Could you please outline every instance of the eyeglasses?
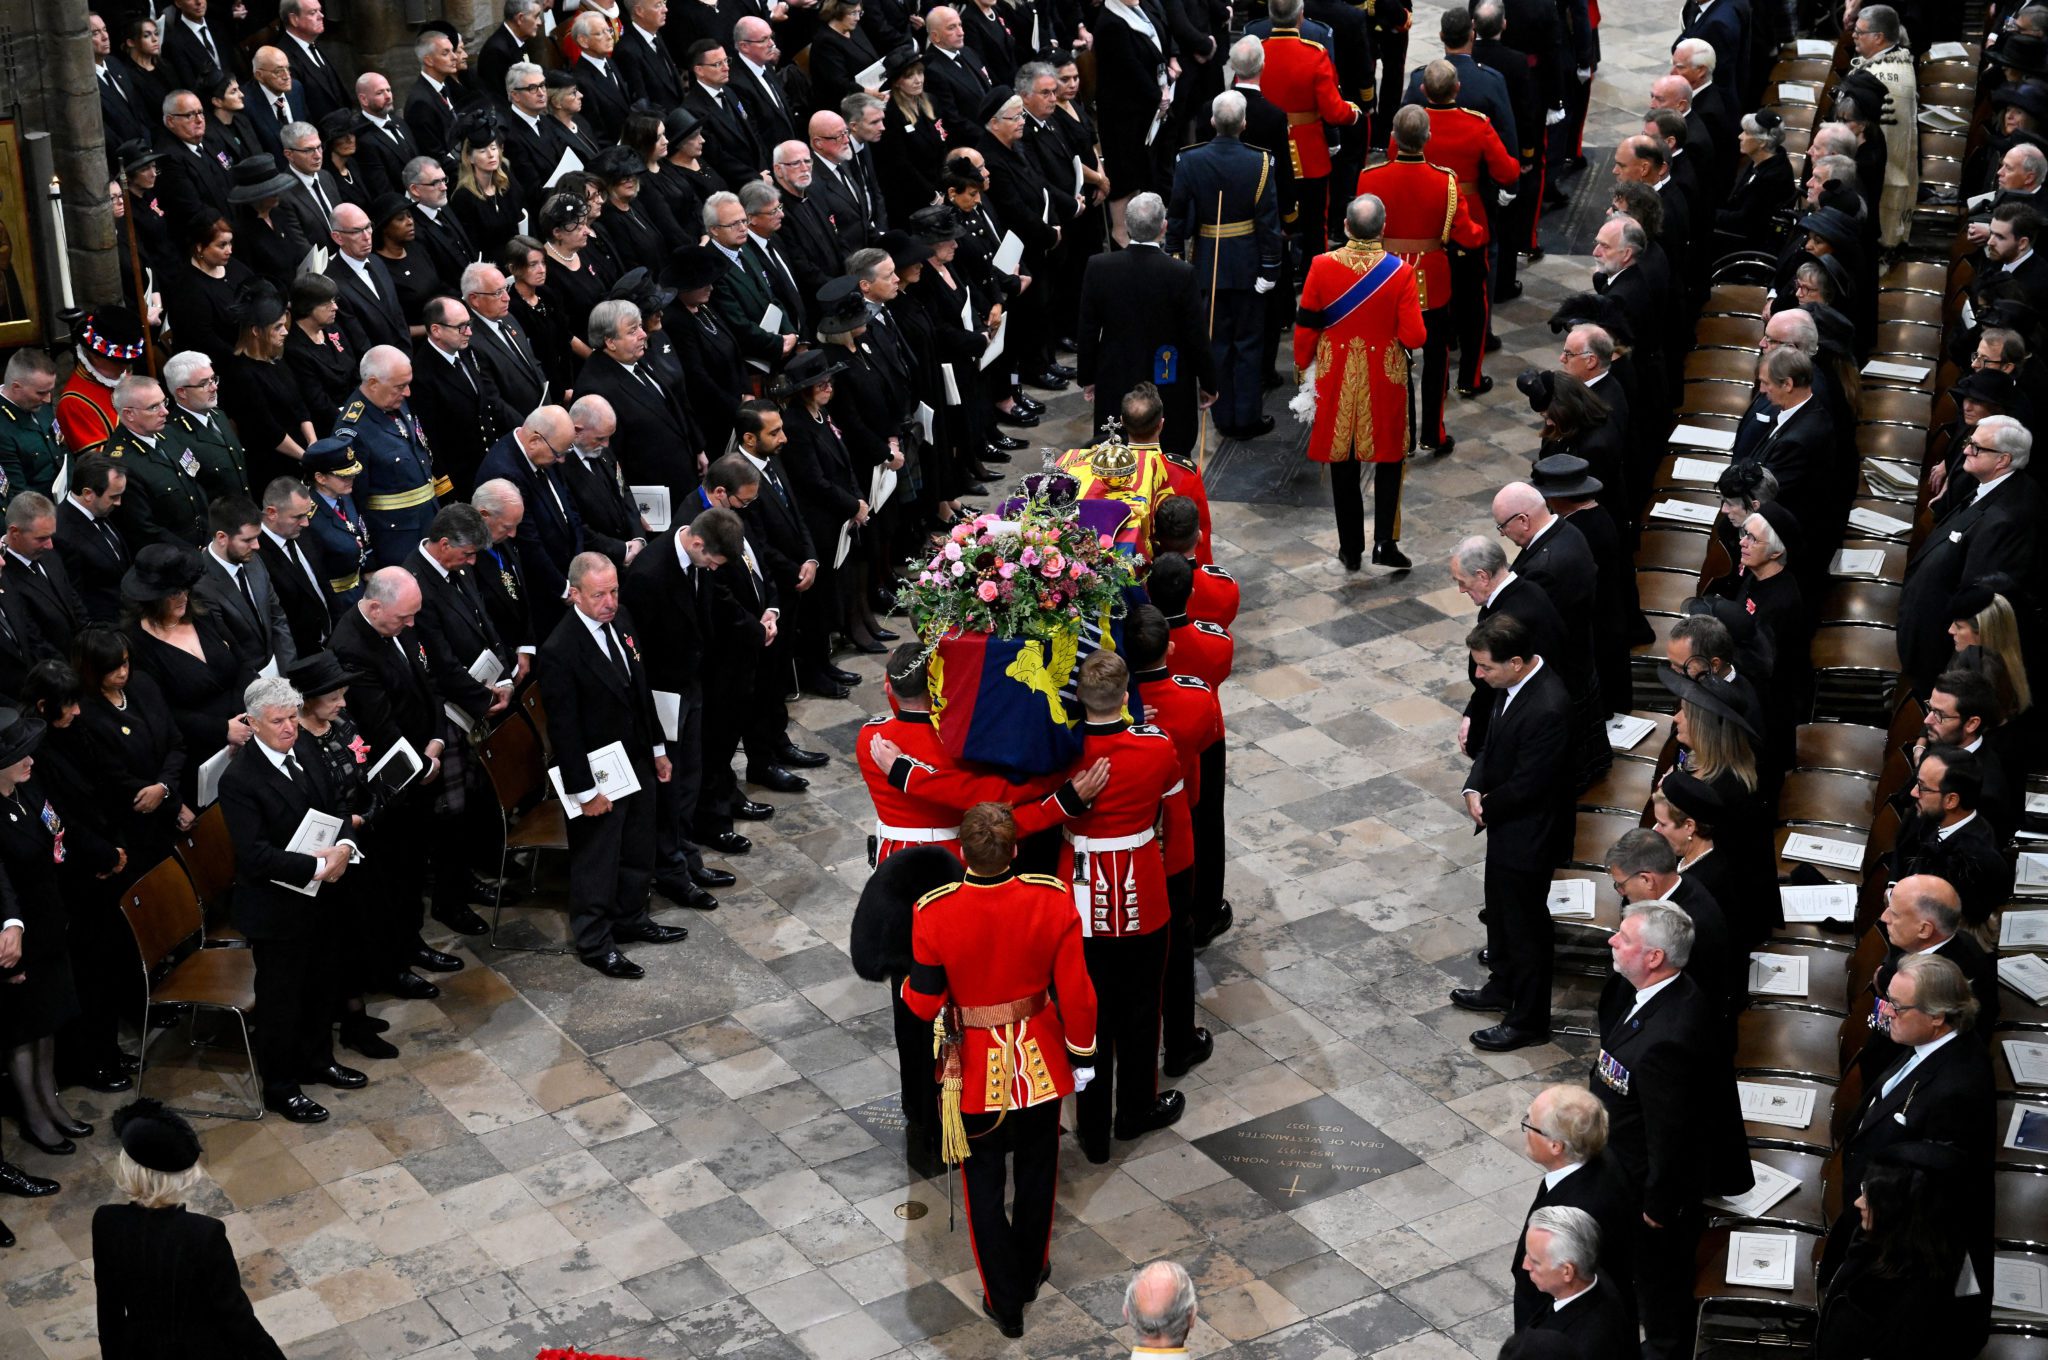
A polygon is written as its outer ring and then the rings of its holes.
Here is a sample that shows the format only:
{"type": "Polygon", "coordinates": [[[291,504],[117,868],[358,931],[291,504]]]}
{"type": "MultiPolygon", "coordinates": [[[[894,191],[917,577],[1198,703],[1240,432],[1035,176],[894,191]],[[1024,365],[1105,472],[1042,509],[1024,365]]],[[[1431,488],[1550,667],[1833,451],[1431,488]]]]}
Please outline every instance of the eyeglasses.
{"type": "Polygon", "coordinates": [[[1518,512],[1505,520],[1496,522],[1497,531],[1504,534],[1516,520],[1528,518],[1528,512],[1518,512]]]}
{"type": "Polygon", "coordinates": [[[544,81],[538,81],[512,88],[514,93],[529,93],[544,90],[546,86],[544,81]]]}
{"type": "Polygon", "coordinates": [[[369,233],[372,227],[366,224],[358,227],[348,228],[335,227],[331,229],[332,233],[337,236],[354,236],[369,233]]]}
{"type": "Polygon", "coordinates": [[[415,182],[415,187],[423,188],[444,187],[449,183],[448,178],[444,175],[437,179],[422,179],[415,182]]]}
{"type": "Polygon", "coordinates": [[[321,142],[314,143],[300,146],[286,147],[285,150],[290,153],[305,154],[319,154],[323,148],[321,142]]]}
{"type": "Polygon", "coordinates": [[[204,110],[194,110],[169,113],[168,117],[180,119],[199,118],[204,117],[204,110]]]}
{"type": "Polygon", "coordinates": [[[1900,1003],[1885,995],[1880,994],[1878,999],[1882,1006],[1897,1014],[1916,1012],[1932,1016],[1933,1012],[1912,1003],[1900,1003]]]}
{"type": "Polygon", "coordinates": [[[714,229],[728,231],[745,227],[745,217],[728,222],[722,221],[716,224],[714,229]]]}
{"type": "Polygon", "coordinates": [[[473,328],[472,323],[466,321],[461,323],[432,323],[440,328],[461,332],[470,332],[473,328]]]}
{"type": "Polygon", "coordinates": [[[1972,439],[1964,441],[1962,447],[1965,457],[1974,452],[1981,453],[1988,457],[1996,455],[1999,451],[1983,445],[1972,439]]]}
{"type": "Polygon", "coordinates": [[[1590,357],[1592,351],[1577,351],[1567,349],[1560,351],[1560,359],[1567,361],[1590,357]]]}
{"type": "Polygon", "coordinates": [[[146,414],[154,412],[167,411],[170,403],[167,399],[160,399],[153,403],[144,404],[123,408],[123,414],[146,414]]]}
{"type": "Polygon", "coordinates": [[[211,376],[204,379],[181,385],[176,389],[182,391],[202,388],[219,387],[220,379],[216,376],[211,376]]]}
{"type": "Polygon", "coordinates": [[[1520,1123],[1520,1129],[1550,1141],[1561,1141],[1553,1135],[1524,1119],[1520,1123]]]}
{"type": "Polygon", "coordinates": [[[845,129],[838,132],[820,135],[817,139],[828,142],[834,142],[847,140],[850,134],[845,129]]]}
{"type": "Polygon", "coordinates": [[[492,298],[509,297],[510,287],[506,285],[493,290],[474,290],[467,296],[492,298]]]}

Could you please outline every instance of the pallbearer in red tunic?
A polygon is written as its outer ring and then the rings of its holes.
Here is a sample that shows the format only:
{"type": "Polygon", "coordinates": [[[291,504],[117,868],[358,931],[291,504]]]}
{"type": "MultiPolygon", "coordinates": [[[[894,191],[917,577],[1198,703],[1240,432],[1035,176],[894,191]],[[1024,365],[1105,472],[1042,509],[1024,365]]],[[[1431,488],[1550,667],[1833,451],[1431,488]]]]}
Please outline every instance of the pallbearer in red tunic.
{"type": "MultiPolygon", "coordinates": [[[[1148,574],[1146,585],[1150,602],[1162,612],[1169,629],[1171,652],[1165,661],[1177,675],[1199,679],[1218,695],[1234,664],[1234,639],[1222,625],[1192,618],[1190,612],[1195,574],[1181,554],[1161,552],[1148,574]]],[[[1193,810],[1197,862],[1193,904],[1193,948],[1202,949],[1231,927],[1235,912],[1223,895],[1225,827],[1222,795],[1228,784],[1224,743],[1217,741],[1202,753],[1200,778],[1189,797],[1200,797],[1193,810]]]]}
{"type": "Polygon", "coordinates": [[[1308,456],[1330,465],[1341,559],[1347,570],[1359,570],[1363,554],[1362,464],[1376,463],[1374,564],[1406,570],[1413,564],[1398,550],[1400,488],[1410,437],[1408,413],[1409,351],[1427,339],[1412,267],[1382,248],[1385,205],[1373,195],[1360,195],[1346,209],[1347,244],[1312,260],[1300,299],[1294,342],[1295,368],[1303,376],[1313,365],[1314,423],[1308,456]]]}
{"type": "Polygon", "coordinates": [[[1162,505],[1154,519],[1154,541],[1156,554],[1177,553],[1198,564],[1194,572],[1193,587],[1186,610],[1190,618],[1227,628],[1234,620],[1240,607],[1240,589],[1233,576],[1224,568],[1209,564],[1197,553],[1197,546],[1204,532],[1198,525],[1196,508],[1189,497],[1181,497],[1162,505]]]}
{"type": "Polygon", "coordinates": [[[1048,1270],[1063,1096],[1085,1088],[1093,1074],[1097,999],[1084,956],[1080,925],[1066,884],[1052,877],[1011,872],[1018,832],[1008,806],[984,802],[964,813],[959,833],[968,871],[964,882],[938,889],[919,901],[912,929],[913,965],[900,993],[905,1006],[926,1022],[944,1014],[942,1120],[948,1159],[959,1161],[975,1260],[985,1289],[984,1309],[1007,1337],[1021,1337],[1023,1308],[1048,1270]],[[1006,1173],[1014,1165],[1015,1209],[1005,1214],[1006,1173]]]}

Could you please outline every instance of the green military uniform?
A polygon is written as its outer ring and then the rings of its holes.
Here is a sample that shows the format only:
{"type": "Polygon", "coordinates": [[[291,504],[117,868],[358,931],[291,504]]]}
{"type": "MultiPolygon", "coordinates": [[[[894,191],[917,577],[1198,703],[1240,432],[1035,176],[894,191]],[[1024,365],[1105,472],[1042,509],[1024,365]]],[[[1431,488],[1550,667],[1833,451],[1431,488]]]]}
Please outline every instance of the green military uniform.
{"type": "Polygon", "coordinates": [[[132,553],[151,543],[171,543],[203,548],[210,538],[206,493],[197,477],[201,464],[174,424],[167,424],[152,446],[123,425],[118,427],[100,451],[116,459],[129,479],[122,504],[114,511],[114,519],[132,553]]]}
{"type": "Polygon", "coordinates": [[[0,504],[26,488],[48,494],[62,469],[64,452],[54,430],[54,403],[47,403],[32,413],[0,395],[0,504]]]}
{"type": "Polygon", "coordinates": [[[209,501],[225,496],[250,496],[252,492],[248,478],[245,452],[230,422],[217,408],[205,421],[185,408],[174,404],[169,417],[169,426],[180,433],[198,461],[196,477],[209,501]]]}

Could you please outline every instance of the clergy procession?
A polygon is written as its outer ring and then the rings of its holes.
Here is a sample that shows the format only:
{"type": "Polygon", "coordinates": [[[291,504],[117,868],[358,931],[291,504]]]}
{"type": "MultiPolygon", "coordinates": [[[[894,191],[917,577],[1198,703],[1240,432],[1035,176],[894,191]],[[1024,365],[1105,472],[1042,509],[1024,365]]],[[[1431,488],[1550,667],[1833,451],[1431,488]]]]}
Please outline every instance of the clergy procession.
{"type": "Polygon", "coordinates": [[[1352,1356],[1910,1360],[2048,1355],[2048,897],[2048,741],[2030,703],[2048,585],[2032,419],[2046,411],[2048,7],[2005,0],[1637,0],[1320,0],[498,0],[371,16],[300,0],[177,0],[160,12],[65,3],[96,80],[120,289],[12,333],[0,378],[0,938],[2,1354],[57,1357],[1352,1356]]]}

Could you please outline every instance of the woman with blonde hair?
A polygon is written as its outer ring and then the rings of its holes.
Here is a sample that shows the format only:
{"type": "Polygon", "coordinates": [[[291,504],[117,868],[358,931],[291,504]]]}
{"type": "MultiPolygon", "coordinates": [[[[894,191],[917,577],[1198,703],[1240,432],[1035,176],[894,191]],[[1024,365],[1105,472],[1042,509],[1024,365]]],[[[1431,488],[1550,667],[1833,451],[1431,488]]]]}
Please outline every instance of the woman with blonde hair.
{"type": "Polygon", "coordinates": [[[201,1181],[199,1140],[188,1122],[153,1099],[139,1099],[114,1113],[111,1124],[122,1146],[113,1170],[115,1184],[130,1202],[96,1209],[92,1224],[99,1346],[104,1360],[231,1355],[247,1360],[282,1360],[283,1353],[258,1320],[241,1283],[237,1262],[221,1221],[183,1206],[201,1181]]]}
{"type": "Polygon", "coordinates": [[[524,189],[505,167],[498,126],[494,118],[478,115],[467,118],[459,128],[461,135],[456,183],[448,203],[481,259],[495,258],[518,230],[523,213],[524,189]]]}
{"type": "Polygon", "coordinates": [[[2001,577],[1967,586],[1952,602],[1949,633],[1957,648],[1951,666],[1983,673],[1992,683],[2008,723],[2031,708],[2031,696],[2016,614],[2003,590],[2009,587],[2001,577]]]}
{"type": "Polygon", "coordinates": [[[1731,878],[1727,899],[1716,897],[1728,922],[1732,943],[1745,950],[1762,943],[1783,920],[1776,887],[1776,859],[1772,843],[1773,809],[1760,790],[1757,737],[1729,682],[1707,675],[1695,678],[1664,668],[1659,671],[1659,679],[1679,700],[1673,731],[1682,750],[1679,763],[1662,783],[1670,786],[1680,773],[1685,776],[1666,797],[1682,806],[1706,801],[1696,791],[1704,788],[1720,806],[1713,820],[1714,845],[1726,855],[1731,878]]]}

